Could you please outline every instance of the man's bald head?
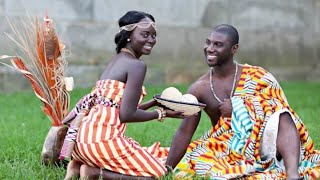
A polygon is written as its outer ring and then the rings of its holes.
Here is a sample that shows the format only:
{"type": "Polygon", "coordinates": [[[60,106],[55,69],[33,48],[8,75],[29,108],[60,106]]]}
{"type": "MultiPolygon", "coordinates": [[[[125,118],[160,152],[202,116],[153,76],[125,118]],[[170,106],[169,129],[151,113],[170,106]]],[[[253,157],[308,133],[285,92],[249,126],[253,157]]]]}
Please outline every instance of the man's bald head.
{"type": "Polygon", "coordinates": [[[231,45],[232,46],[239,43],[239,35],[237,29],[230,25],[226,24],[223,24],[215,26],[213,30],[216,32],[222,33],[227,35],[230,41],[231,45]]]}

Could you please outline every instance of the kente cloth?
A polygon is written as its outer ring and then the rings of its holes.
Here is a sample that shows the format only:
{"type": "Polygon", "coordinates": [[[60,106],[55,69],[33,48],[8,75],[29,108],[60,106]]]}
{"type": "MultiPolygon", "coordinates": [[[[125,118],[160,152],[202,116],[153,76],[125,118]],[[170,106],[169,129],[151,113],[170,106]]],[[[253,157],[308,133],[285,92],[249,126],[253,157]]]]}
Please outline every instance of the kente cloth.
{"type": "Polygon", "coordinates": [[[231,99],[233,109],[231,118],[220,117],[216,125],[206,132],[203,137],[189,144],[186,153],[173,172],[177,178],[186,178],[194,176],[204,176],[210,179],[229,179],[233,178],[240,179],[285,179],[286,175],[283,161],[277,159],[276,139],[278,131],[279,117],[281,113],[288,112],[291,116],[293,120],[300,137],[300,152],[299,174],[306,179],[317,179],[320,175],[320,151],[314,149],[314,144],[307,131],[302,121],[299,117],[290,107],[282,89],[274,77],[268,72],[260,67],[245,64],[241,76],[240,80],[236,88],[234,95],[231,99]]]}
{"type": "MultiPolygon", "coordinates": [[[[61,157],[66,157],[71,150],[73,159],[84,163],[90,166],[108,170],[122,174],[134,176],[155,177],[160,177],[166,173],[166,169],[164,165],[168,154],[169,148],[160,147],[160,143],[156,142],[150,147],[143,147],[131,138],[125,136],[126,124],[121,122],[119,118],[119,112],[121,104],[121,100],[125,89],[125,83],[114,80],[99,80],[96,84],[91,93],[85,96],[78,102],[76,106],[71,112],[75,117],[70,124],[68,133],[65,140],[61,153],[61,157]]],[[[146,94],[145,88],[143,86],[139,102],[140,103],[146,94]]]]}

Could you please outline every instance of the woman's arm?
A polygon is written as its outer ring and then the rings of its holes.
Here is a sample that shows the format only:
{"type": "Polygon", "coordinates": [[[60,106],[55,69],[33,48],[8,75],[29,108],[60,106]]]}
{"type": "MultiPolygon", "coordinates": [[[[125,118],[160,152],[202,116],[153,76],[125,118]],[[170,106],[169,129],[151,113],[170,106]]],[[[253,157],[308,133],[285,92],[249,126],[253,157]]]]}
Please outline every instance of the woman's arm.
{"type": "MultiPolygon", "coordinates": [[[[145,107],[152,105],[152,101],[144,107],[140,109],[137,108],[140,99],[143,83],[145,76],[147,67],[145,63],[141,61],[132,61],[128,63],[128,69],[126,85],[121,103],[120,108],[120,121],[125,123],[134,122],[143,122],[151,120],[158,119],[159,117],[159,111],[155,110],[151,111],[146,111],[142,109],[147,108],[145,107]]],[[[166,117],[180,118],[183,112],[177,112],[170,110],[166,109],[165,111],[166,117]]],[[[160,115],[160,116],[165,113],[161,113],[160,115]]]]}
{"type": "Polygon", "coordinates": [[[158,103],[153,99],[152,99],[148,101],[139,105],[138,108],[138,109],[145,110],[146,110],[157,105],[158,103]]]}
{"type": "Polygon", "coordinates": [[[144,62],[138,61],[132,61],[128,63],[128,68],[126,85],[122,99],[122,101],[120,107],[120,113],[119,117],[121,122],[142,122],[147,121],[158,118],[158,113],[156,110],[152,111],[146,111],[138,109],[137,108],[140,98],[143,84],[147,68],[146,64],[144,62]]]}

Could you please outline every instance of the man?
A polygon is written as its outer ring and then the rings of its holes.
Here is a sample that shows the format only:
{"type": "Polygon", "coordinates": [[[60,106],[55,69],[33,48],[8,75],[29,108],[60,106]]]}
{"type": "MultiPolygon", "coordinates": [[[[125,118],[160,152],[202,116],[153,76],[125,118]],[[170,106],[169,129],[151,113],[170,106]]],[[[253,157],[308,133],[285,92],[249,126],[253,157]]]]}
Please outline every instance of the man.
{"type": "Polygon", "coordinates": [[[242,177],[249,179],[298,179],[302,177],[308,179],[318,177],[320,172],[320,152],[313,149],[313,143],[306,131],[302,122],[295,112],[291,109],[281,88],[273,76],[261,67],[239,64],[232,59],[238,48],[239,35],[236,29],[229,25],[220,25],[215,27],[205,42],[204,53],[210,70],[189,87],[188,93],[195,95],[200,102],[207,105],[204,110],[211,120],[212,128],[204,137],[189,144],[201,118],[201,113],[185,118],[181,124],[173,140],[167,161],[167,167],[175,168],[174,173],[179,177],[184,177],[189,175],[208,176],[213,179],[237,178],[242,177]]]}

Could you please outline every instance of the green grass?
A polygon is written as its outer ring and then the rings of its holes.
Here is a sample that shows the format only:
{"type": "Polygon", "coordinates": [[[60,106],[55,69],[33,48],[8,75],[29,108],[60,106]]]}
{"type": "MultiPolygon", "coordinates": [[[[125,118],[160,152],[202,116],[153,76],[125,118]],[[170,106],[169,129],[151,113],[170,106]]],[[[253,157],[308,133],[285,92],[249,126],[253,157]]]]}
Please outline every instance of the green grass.
{"type": "MultiPolygon", "coordinates": [[[[40,156],[44,140],[51,124],[49,120],[41,110],[41,104],[31,90],[17,93],[13,93],[9,95],[0,95],[0,102],[1,106],[0,111],[0,179],[63,179],[65,174],[65,169],[54,167],[46,167],[42,165],[40,156]]],[[[317,149],[320,149],[320,137],[318,133],[320,126],[319,120],[320,114],[320,98],[319,94],[320,87],[320,83],[289,82],[281,84],[284,90],[291,106],[299,115],[303,120],[308,129],[311,136],[315,143],[317,149]]],[[[154,141],[160,141],[163,146],[169,146],[172,138],[181,120],[177,119],[168,119],[162,123],[154,121],[143,123],[128,124],[127,135],[132,137],[142,145],[147,146],[151,145],[154,141]]],[[[200,137],[203,133],[210,128],[208,117],[204,116],[195,134],[194,139],[200,137]]],[[[71,93],[71,105],[73,106],[77,100],[90,90],[88,89],[77,89],[71,93]]],[[[161,93],[164,88],[169,86],[146,86],[148,91],[148,95],[145,100],[152,98],[152,95],[161,93]]],[[[186,92],[187,86],[181,85],[174,85],[184,93],[186,92]]]]}

